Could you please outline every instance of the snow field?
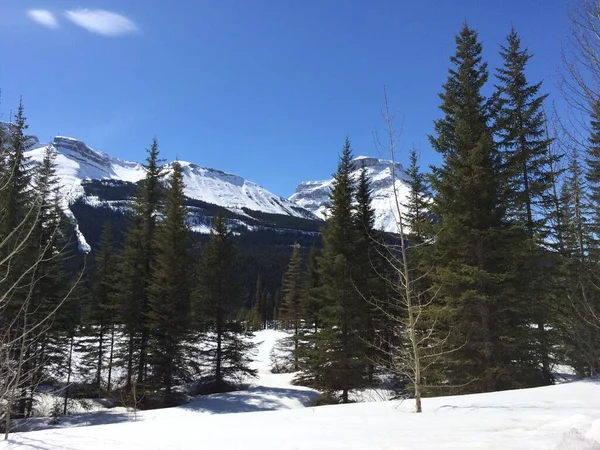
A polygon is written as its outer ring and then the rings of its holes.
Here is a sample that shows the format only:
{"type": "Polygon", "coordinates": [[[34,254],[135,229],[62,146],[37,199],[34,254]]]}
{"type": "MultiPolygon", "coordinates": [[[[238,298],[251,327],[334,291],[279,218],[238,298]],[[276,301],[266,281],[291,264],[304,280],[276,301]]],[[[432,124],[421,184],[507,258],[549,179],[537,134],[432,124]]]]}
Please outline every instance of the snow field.
{"type": "Polygon", "coordinates": [[[84,450],[107,449],[188,449],[207,448],[256,450],[275,449],[535,449],[585,450],[600,449],[600,380],[581,381],[540,388],[461,396],[427,398],[423,400],[423,414],[414,414],[412,400],[363,403],[317,407],[303,407],[319,395],[311,389],[291,385],[292,374],[271,374],[269,366],[270,350],[278,339],[287,336],[283,332],[269,330],[256,333],[254,340],[260,344],[254,366],[258,371],[258,378],[249,390],[202,397],[186,405],[174,408],[122,414],[113,418],[114,424],[46,430],[12,435],[10,441],[0,443],[0,449],[79,449],[84,450]]]}

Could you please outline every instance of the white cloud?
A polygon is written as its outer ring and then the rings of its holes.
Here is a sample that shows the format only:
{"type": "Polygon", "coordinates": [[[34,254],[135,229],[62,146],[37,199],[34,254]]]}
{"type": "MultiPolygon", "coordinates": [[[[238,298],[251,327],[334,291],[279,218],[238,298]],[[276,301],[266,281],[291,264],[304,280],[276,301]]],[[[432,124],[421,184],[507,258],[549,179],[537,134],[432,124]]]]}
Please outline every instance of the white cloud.
{"type": "Polygon", "coordinates": [[[79,26],[92,33],[107,36],[120,36],[118,35],[137,33],[139,30],[137,24],[130,19],[122,15],[109,11],[98,9],[93,10],[87,9],[78,9],[64,12],[67,19],[79,26]]]}
{"type": "Polygon", "coordinates": [[[27,11],[27,16],[32,20],[43,26],[48,28],[55,29],[59,27],[58,22],[53,13],[47,10],[39,9],[33,9],[27,11]]]}

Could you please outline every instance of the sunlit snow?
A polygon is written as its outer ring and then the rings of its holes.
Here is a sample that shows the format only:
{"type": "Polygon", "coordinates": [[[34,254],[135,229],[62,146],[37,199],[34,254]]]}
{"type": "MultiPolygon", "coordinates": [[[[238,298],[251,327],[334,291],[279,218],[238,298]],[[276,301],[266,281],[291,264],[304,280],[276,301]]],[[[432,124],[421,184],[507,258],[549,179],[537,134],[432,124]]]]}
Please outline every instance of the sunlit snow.
{"type": "MultiPolygon", "coordinates": [[[[554,386],[483,394],[423,399],[423,414],[414,413],[412,400],[376,402],[317,407],[304,407],[317,397],[315,391],[290,384],[293,374],[271,374],[269,366],[269,353],[278,339],[286,336],[284,332],[268,330],[256,333],[255,340],[260,345],[254,366],[258,369],[258,377],[248,390],[202,397],[189,404],[169,409],[143,411],[136,414],[120,409],[111,413],[80,415],[73,418],[73,424],[81,425],[93,423],[106,425],[64,428],[13,434],[8,442],[0,442],[0,450],[42,449],[46,450],[65,449],[95,450],[100,449],[187,449],[207,448],[260,450],[269,449],[432,449],[527,449],[590,450],[600,448],[600,380],[594,380],[566,383],[554,386]]],[[[65,417],[63,426],[69,423],[69,417],[65,417]]]]}

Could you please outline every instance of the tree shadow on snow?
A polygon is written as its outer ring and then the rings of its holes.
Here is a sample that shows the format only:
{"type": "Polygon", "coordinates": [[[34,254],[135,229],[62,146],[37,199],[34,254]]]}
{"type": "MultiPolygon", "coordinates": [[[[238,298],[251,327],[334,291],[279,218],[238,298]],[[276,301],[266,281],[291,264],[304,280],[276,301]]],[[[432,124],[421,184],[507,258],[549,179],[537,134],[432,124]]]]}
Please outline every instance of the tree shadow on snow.
{"type": "Polygon", "coordinates": [[[10,449],[13,445],[21,449],[44,450],[78,450],[77,447],[69,447],[65,446],[63,441],[60,445],[53,444],[40,439],[36,439],[28,436],[22,435],[18,435],[18,438],[9,438],[8,443],[10,449]]]}
{"type": "Polygon", "coordinates": [[[279,410],[284,409],[290,409],[290,401],[297,401],[306,406],[314,402],[320,395],[315,391],[285,388],[263,387],[259,386],[251,389],[223,394],[216,394],[205,396],[179,407],[184,409],[202,413],[217,414],[238,413],[279,410]]]}
{"type": "Polygon", "coordinates": [[[60,416],[60,421],[56,424],[49,423],[51,419],[47,417],[24,419],[15,420],[13,432],[24,432],[63,428],[111,424],[130,422],[140,419],[142,417],[135,417],[134,413],[129,412],[95,411],[96,412],[81,413],[63,416],[60,416]]]}

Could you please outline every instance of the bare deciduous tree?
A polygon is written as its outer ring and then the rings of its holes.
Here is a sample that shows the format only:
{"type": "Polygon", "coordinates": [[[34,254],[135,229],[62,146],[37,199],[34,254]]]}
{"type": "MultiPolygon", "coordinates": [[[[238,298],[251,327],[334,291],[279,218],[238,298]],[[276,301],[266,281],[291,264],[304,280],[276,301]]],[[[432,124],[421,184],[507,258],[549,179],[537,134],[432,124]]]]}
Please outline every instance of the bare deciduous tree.
{"type": "Polygon", "coordinates": [[[592,110],[592,105],[597,101],[600,90],[600,2],[596,0],[581,0],[579,6],[570,13],[571,25],[568,43],[562,54],[564,70],[559,77],[559,88],[572,108],[588,117],[592,110]]]}
{"type": "MultiPolygon", "coordinates": [[[[597,160],[590,138],[598,131],[591,126],[597,115],[597,108],[600,101],[600,0],[580,0],[578,7],[573,10],[570,15],[571,24],[568,45],[563,51],[563,70],[559,78],[561,91],[568,105],[566,120],[560,121],[561,138],[559,144],[565,153],[581,152],[588,167],[582,167],[583,173],[593,168],[592,162],[597,160]]],[[[576,277],[579,281],[576,288],[568,290],[567,295],[573,314],[573,320],[582,322],[569,327],[569,332],[582,329],[581,325],[586,324],[596,330],[600,329],[600,284],[597,263],[600,224],[588,224],[578,232],[581,236],[577,258],[582,269],[576,277]]],[[[587,221],[590,214],[596,222],[598,207],[596,198],[599,186],[583,186],[580,195],[580,203],[596,213],[585,212],[579,222],[587,221]]],[[[582,347],[589,345],[589,337],[585,335],[574,336],[574,340],[579,341],[582,347]]],[[[599,365],[596,360],[590,367],[599,365]]]]}
{"type": "MultiPolygon", "coordinates": [[[[45,356],[34,349],[34,344],[39,342],[52,325],[54,316],[70,296],[79,280],[74,283],[65,295],[44,314],[40,316],[35,299],[35,288],[40,279],[45,275],[41,267],[55,258],[59,258],[65,248],[52,248],[50,240],[41,247],[35,249],[35,258],[30,259],[31,263],[25,266],[16,263],[26,252],[32,252],[31,245],[44,209],[44,199],[41,193],[34,196],[22,218],[6,237],[0,241],[0,423],[0,427],[4,426],[4,436],[7,440],[11,427],[12,410],[17,401],[23,404],[30,399],[40,380],[40,369],[45,363],[45,356]],[[20,291],[20,297],[16,300],[16,292],[20,291]]],[[[10,174],[0,187],[0,195],[5,191],[10,182],[10,174]]],[[[0,222],[6,217],[6,211],[0,210],[0,222]]],[[[60,233],[59,225],[55,223],[53,233],[60,233]]]]}
{"type": "Polygon", "coordinates": [[[421,245],[431,245],[430,241],[422,243],[409,243],[409,233],[407,229],[405,213],[399,191],[400,176],[396,164],[399,136],[394,127],[395,116],[390,112],[386,91],[384,97],[384,106],[381,111],[385,125],[385,138],[376,137],[376,144],[391,160],[390,166],[392,186],[392,197],[390,204],[396,220],[397,232],[397,243],[393,244],[375,240],[375,247],[379,258],[384,262],[382,267],[374,266],[378,276],[384,280],[388,291],[384,299],[371,295],[362,295],[365,299],[384,319],[384,329],[377,331],[381,344],[379,349],[386,363],[394,373],[407,378],[413,387],[416,413],[422,412],[422,398],[424,375],[428,369],[450,351],[446,348],[450,334],[447,330],[442,335],[436,328],[438,321],[434,310],[437,291],[423,281],[430,275],[416,264],[410,251],[421,245]]]}

